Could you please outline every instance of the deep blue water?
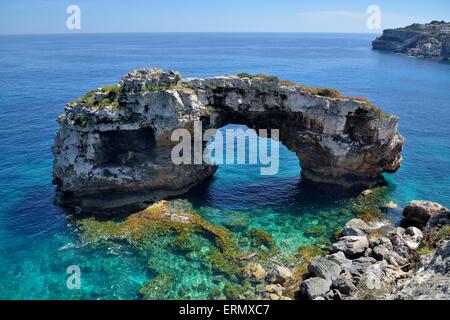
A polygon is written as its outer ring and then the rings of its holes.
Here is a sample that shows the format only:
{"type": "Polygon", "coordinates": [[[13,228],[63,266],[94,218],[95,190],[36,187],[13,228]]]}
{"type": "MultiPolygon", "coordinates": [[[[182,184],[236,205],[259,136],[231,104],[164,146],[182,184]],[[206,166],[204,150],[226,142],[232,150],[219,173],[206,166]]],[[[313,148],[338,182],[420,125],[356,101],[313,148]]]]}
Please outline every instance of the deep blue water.
{"type": "MultiPolygon", "coordinates": [[[[54,191],[51,181],[52,154],[50,150],[57,127],[56,118],[62,113],[65,103],[78,97],[90,89],[117,82],[122,75],[134,68],[156,66],[180,71],[184,76],[210,76],[242,72],[267,74],[317,87],[336,87],[345,95],[367,97],[384,110],[400,117],[400,132],[406,139],[403,165],[397,173],[386,175],[391,189],[390,198],[401,205],[413,199],[428,199],[450,206],[450,63],[416,59],[371,50],[370,43],[374,35],[338,34],[131,34],[79,35],[0,36],[0,260],[0,298],[82,298],[86,299],[117,298],[137,298],[137,291],[143,282],[151,277],[142,258],[126,250],[111,248],[104,250],[77,246],[77,235],[66,219],[65,212],[52,204],[54,191]],[[82,290],[67,290],[65,269],[72,264],[80,265],[82,272],[82,290]]],[[[310,240],[301,233],[305,226],[324,225],[332,229],[342,222],[333,216],[323,217],[321,211],[340,207],[350,195],[326,194],[305,190],[299,182],[299,165],[297,157],[284,148],[281,152],[280,171],[277,176],[261,177],[257,166],[221,166],[211,183],[195,189],[187,196],[207,219],[217,223],[224,223],[227,212],[239,212],[252,218],[252,226],[259,226],[272,233],[279,244],[288,251],[310,240]]],[[[191,297],[202,297],[194,284],[208,278],[198,266],[192,266],[180,282],[194,288],[191,297]]]]}

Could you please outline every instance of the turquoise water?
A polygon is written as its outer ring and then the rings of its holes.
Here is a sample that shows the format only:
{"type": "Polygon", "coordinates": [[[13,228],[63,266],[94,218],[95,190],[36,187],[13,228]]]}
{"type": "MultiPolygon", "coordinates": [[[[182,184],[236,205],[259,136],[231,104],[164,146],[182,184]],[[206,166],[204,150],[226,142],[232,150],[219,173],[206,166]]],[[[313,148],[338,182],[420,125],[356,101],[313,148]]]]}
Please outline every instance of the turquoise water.
{"type": "MultiPolygon", "coordinates": [[[[125,73],[134,68],[146,66],[156,66],[178,70],[185,76],[209,76],[242,72],[269,74],[308,85],[339,88],[344,95],[367,97],[384,110],[400,117],[400,131],[406,139],[403,167],[396,173],[387,175],[391,199],[402,205],[413,199],[430,199],[450,207],[450,64],[409,58],[370,50],[372,35],[328,34],[112,34],[105,35],[0,36],[0,43],[0,253],[0,298],[51,299],[132,299],[139,298],[138,291],[144,282],[167,269],[181,270],[176,281],[179,285],[163,294],[161,298],[206,298],[205,291],[222,287],[225,280],[206,268],[194,257],[181,256],[159,249],[153,253],[154,268],[147,267],[148,258],[119,243],[102,246],[85,245],[79,241],[76,228],[67,219],[64,211],[53,205],[54,188],[51,183],[52,154],[50,150],[57,127],[56,117],[63,112],[64,104],[93,88],[116,82],[125,73]],[[68,290],[66,286],[66,267],[79,264],[82,274],[82,290],[68,290]]],[[[325,226],[329,235],[347,218],[339,214],[339,209],[350,201],[353,195],[314,190],[301,185],[299,163],[295,155],[282,147],[279,173],[275,176],[260,177],[258,166],[221,166],[212,182],[195,188],[187,197],[207,221],[227,226],[238,234],[241,230],[233,230],[229,222],[233,217],[246,218],[246,228],[259,227],[271,233],[284,253],[293,252],[299,245],[315,242],[314,238],[304,232],[316,225],[325,226]]]]}

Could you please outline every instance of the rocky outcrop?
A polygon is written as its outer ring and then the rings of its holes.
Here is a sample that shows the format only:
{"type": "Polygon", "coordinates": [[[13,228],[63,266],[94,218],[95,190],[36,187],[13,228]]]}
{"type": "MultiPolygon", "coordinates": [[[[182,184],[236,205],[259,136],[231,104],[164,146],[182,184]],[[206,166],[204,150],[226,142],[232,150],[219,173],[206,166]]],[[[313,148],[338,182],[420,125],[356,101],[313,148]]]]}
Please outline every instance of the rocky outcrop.
{"type": "Polygon", "coordinates": [[[428,24],[415,24],[402,28],[384,30],[382,35],[372,42],[373,49],[387,50],[405,54],[412,56],[439,59],[450,59],[450,23],[435,21],[428,24]]]}
{"type": "Polygon", "coordinates": [[[394,294],[392,294],[390,298],[404,300],[450,300],[450,239],[442,242],[439,248],[433,253],[420,257],[418,265],[418,269],[416,273],[410,277],[400,282],[394,294]]]}
{"type": "Polygon", "coordinates": [[[139,69],[126,74],[117,85],[97,89],[90,92],[76,101],[68,104],[59,120],[60,128],[55,138],[53,176],[59,190],[57,200],[60,204],[76,206],[90,211],[112,213],[143,209],[153,201],[182,194],[213,175],[217,167],[208,163],[175,165],[171,160],[171,150],[176,143],[169,138],[176,128],[185,128],[193,132],[194,121],[201,121],[202,129],[219,128],[230,123],[247,125],[252,128],[280,129],[280,141],[301,158],[303,180],[349,187],[364,187],[376,185],[382,181],[381,173],[394,171],[400,167],[403,141],[397,130],[398,118],[383,113],[365,99],[344,97],[335,90],[310,88],[262,75],[253,76],[246,74],[208,78],[184,78],[176,71],[164,72],[159,69],[139,69]]]}
{"type": "Polygon", "coordinates": [[[419,226],[425,226],[431,218],[443,211],[448,211],[448,209],[441,205],[437,203],[429,201],[417,200],[413,200],[403,209],[403,214],[406,220],[412,224],[415,224],[419,226]]]}
{"type": "Polygon", "coordinates": [[[355,235],[341,236],[333,246],[334,253],[316,259],[308,265],[308,273],[304,274],[299,290],[300,298],[315,300],[366,299],[437,300],[450,300],[450,213],[441,205],[424,201],[414,201],[413,204],[428,204],[421,207],[422,215],[426,210],[432,218],[427,219],[426,225],[421,224],[422,230],[413,226],[406,228],[396,227],[389,221],[378,221],[368,224],[358,219],[349,220],[343,229],[355,235]],[[444,210],[434,210],[438,208],[444,208],[444,210]]]}

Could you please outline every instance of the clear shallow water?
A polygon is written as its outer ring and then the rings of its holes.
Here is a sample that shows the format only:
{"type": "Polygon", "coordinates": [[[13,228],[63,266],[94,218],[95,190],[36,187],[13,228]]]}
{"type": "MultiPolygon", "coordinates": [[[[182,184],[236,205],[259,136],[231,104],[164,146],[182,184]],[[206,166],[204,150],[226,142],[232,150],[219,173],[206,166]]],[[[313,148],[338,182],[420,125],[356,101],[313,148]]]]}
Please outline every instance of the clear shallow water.
{"type": "MultiPolygon", "coordinates": [[[[181,71],[186,76],[209,76],[242,72],[265,73],[313,86],[339,88],[344,95],[367,97],[384,110],[400,117],[400,130],[406,141],[403,166],[397,173],[386,176],[390,184],[390,198],[402,205],[413,199],[431,199],[450,207],[450,64],[409,58],[370,50],[372,35],[274,34],[117,34],[100,35],[2,36],[0,40],[0,249],[0,298],[76,298],[91,299],[114,298],[138,298],[137,291],[144,281],[155,275],[147,267],[147,260],[122,246],[104,248],[80,247],[73,226],[68,225],[64,211],[52,204],[54,189],[51,183],[52,154],[50,150],[57,127],[56,117],[63,112],[64,104],[93,88],[116,82],[123,74],[136,67],[154,66],[181,71]],[[72,264],[80,265],[82,272],[82,290],[67,290],[65,269],[72,264]]],[[[227,225],[227,217],[236,212],[250,219],[252,224],[272,233],[279,246],[287,252],[314,240],[303,233],[314,225],[325,225],[330,233],[344,221],[337,215],[330,215],[329,210],[337,210],[350,200],[348,195],[339,195],[308,190],[299,184],[299,164],[294,154],[282,149],[279,175],[263,178],[255,166],[221,166],[210,184],[196,188],[187,197],[208,221],[227,225]]],[[[222,281],[196,263],[189,263],[182,257],[160,252],[155,254],[155,261],[161,261],[160,267],[174,265],[183,272],[179,282],[191,292],[183,297],[200,298],[200,292],[210,289],[222,281]]],[[[181,297],[180,290],[166,293],[168,298],[181,297]]]]}

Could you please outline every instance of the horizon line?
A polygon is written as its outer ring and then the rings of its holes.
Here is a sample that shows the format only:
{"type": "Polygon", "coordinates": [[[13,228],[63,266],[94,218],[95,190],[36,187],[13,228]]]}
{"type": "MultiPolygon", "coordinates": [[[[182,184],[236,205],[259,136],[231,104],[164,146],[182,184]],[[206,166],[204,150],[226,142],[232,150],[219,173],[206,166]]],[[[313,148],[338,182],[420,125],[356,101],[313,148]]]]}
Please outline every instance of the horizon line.
{"type": "Polygon", "coordinates": [[[372,35],[381,34],[385,29],[378,32],[337,32],[329,31],[331,32],[317,31],[141,31],[119,32],[85,32],[71,31],[63,32],[41,33],[0,33],[0,36],[33,36],[56,35],[96,35],[119,34],[217,34],[215,33],[231,34],[288,34],[286,33],[293,34],[363,34],[372,35]]]}

